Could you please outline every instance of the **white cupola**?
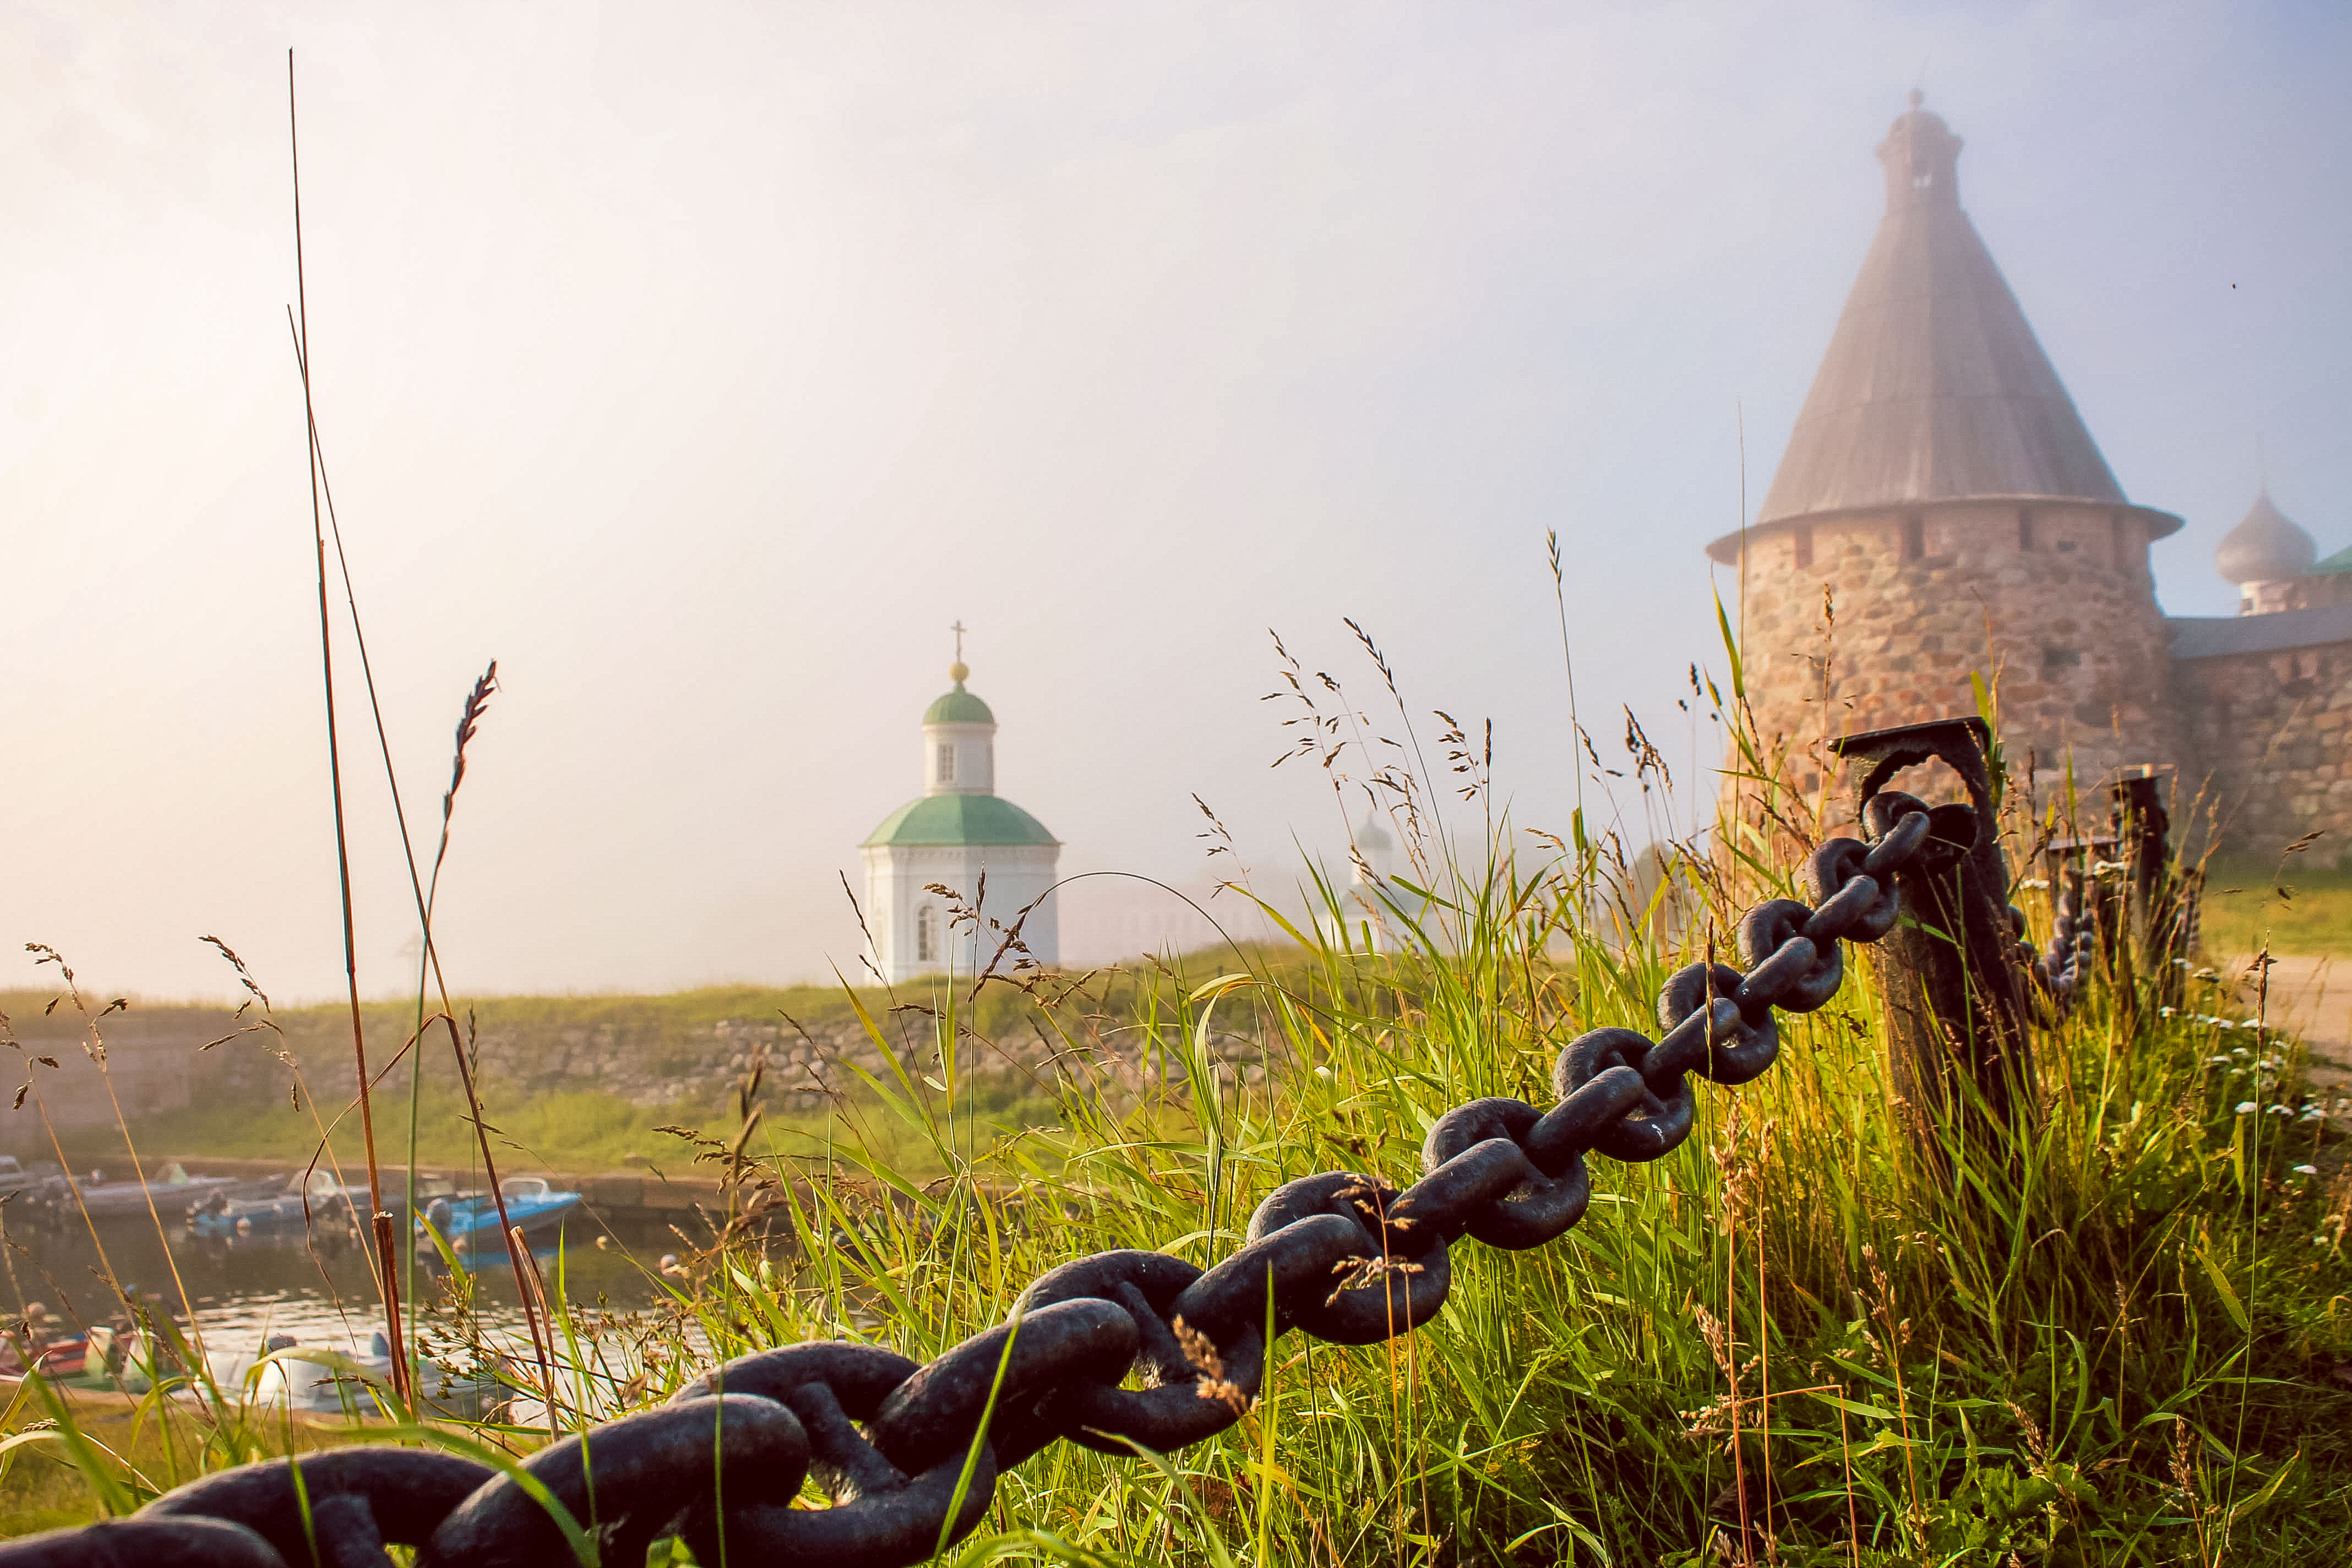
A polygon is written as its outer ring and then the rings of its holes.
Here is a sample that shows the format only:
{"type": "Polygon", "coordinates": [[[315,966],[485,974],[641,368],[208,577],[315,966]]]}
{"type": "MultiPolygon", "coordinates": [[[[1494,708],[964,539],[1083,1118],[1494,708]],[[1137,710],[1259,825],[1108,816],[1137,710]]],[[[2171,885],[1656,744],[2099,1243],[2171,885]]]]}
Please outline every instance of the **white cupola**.
{"type": "Polygon", "coordinates": [[[922,721],[925,795],[986,795],[994,793],[993,741],[997,727],[992,711],[982,700],[966,690],[969,668],[960,658],[950,667],[953,689],[935,700],[926,711],[922,721]]]}

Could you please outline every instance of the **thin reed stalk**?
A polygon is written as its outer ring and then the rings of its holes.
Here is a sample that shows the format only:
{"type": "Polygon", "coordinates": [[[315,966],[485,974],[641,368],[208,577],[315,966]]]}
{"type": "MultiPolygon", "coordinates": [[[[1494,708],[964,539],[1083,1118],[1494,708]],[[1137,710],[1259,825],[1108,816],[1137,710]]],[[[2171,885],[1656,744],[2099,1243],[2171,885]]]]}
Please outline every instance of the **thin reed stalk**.
{"type": "MultiPolygon", "coordinates": [[[[372,1215],[385,1213],[373,1113],[373,1100],[356,972],[355,924],[338,733],[328,587],[325,531],[307,321],[307,288],[302,245],[294,56],[289,49],[289,127],[298,296],[296,310],[306,429],[306,457],[313,521],[322,677],[349,1008],[372,1215]]],[[[404,1406],[414,1408],[407,1353],[399,1332],[398,1275],[390,1258],[379,1258],[375,1271],[383,1301],[389,1342],[394,1349],[394,1384],[404,1406]]]]}

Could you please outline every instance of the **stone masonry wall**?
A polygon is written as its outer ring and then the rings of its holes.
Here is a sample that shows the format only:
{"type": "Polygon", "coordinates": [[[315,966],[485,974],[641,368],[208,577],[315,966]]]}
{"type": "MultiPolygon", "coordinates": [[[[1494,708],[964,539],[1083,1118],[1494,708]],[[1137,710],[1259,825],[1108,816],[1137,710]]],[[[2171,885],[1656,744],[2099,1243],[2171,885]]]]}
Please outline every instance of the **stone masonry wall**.
{"type": "Polygon", "coordinates": [[[2147,528],[2134,514],[2105,507],[1970,502],[1779,526],[1753,534],[1745,568],[1743,644],[1750,699],[1763,736],[1785,748],[1791,782],[1810,794],[1837,765],[1822,742],[1842,733],[1976,713],[1970,674],[1999,670],[2004,746],[2020,783],[2031,755],[2040,790],[2055,786],[2070,756],[2078,779],[2089,783],[2124,764],[2179,762],[2185,750],[2167,682],[2166,635],[2148,572],[2147,528]]]}
{"type": "MultiPolygon", "coordinates": [[[[494,1100],[575,1089],[612,1095],[642,1108],[725,1107],[758,1052],[767,1052],[761,1098],[772,1111],[819,1110],[832,1095],[871,1098],[854,1068],[895,1086],[880,1048],[853,1015],[793,1025],[772,1016],[718,1019],[683,1038],[655,1025],[607,1020],[556,1029],[482,1027],[478,1037],[480,1081],[494,1100]]],[[[988,1045],[966,1037],[958,1053],[960,1079],[1045,1085],[1063,1076],[1135,1087],[1152,1081],[1157,1071],[1126,1048],[1102,1044],[1075,1052],[1056,1051],[1060,1042],[1026,1028],[1004,1030],[988,1045]]],[[[350,1097],[354,1083],[347,1043],[331,1031],[305,1031],[289,1040],[315,1098],[331,1103],[350,1097]]],[[[217,1058],[207,1094],[282,1100],[292,1079],[268,1050],[253,1048],[217,1058]]],[[[877,1016],[904,1068],[918,1075],[940,1076],[935,1025],[928,1014],[914,1010],[877,1016]]],[[[1212,1044],[1215,1058],[1252,1081],[1263,1077],[1263,1050],[1251,1036],[1220,1033],[1212,1044]]],[[[446,1041],[436,1031],[429,1058],[437,1072],[447,1068],[446,1041]]],[[[386,1060],[397,1040],[371,1040],[371,1056],[386,1060]]]]}
{"type": "Polygon", "coordinates": [[[2267,857],[2315,829],[2325,834],[2305,853],[2322,867],[2344,864],[2352,847],[2352,641],[2270,652],[2221,655],[2178,661],[2173,676],[2224,848],[2267,857]]]}

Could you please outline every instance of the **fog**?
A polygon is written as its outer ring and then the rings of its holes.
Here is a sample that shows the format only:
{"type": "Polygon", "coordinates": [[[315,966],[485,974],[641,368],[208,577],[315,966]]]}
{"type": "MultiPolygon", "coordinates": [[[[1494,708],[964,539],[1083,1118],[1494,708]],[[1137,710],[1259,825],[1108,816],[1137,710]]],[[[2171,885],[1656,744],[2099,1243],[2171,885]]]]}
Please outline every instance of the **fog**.
{"type": "MultiPolygon", "coordinates": [[[[1915,82],[1965,139],[1960,194],[2129,496],[2189,521],[2154,556],[2169,613],[2229,614],[2210,550],[2253,499],[2259,437],[2273,496],[2329,551],[2352,543],[2352,19],[2322,5],[1286,5],[118,6],[15,3],[0,12],[6,238],[0,249],[1,939],[56,943],[100,986],[173,997],[225,994],[231,979],[197,938],[217,933],[283,998],[329,995],[342,983],[302,403],[285,311],[296,290],[287,150],[286,50],[298,62],[310,331],[320,427],[410,825],[430,843],[465,689],[493,657],[501,678],[459,798],[436,937],[459,988],[592,990],[815,978],[855,964],[856,842],[919,785],[915,730],[966,624],[972,686],[997,711],[999,786],[1066,840],[1063,867],[1205,882],[1203,799],[1269,890],[1343,847],[1350,813],[1311,766],[1282,766],[1271,630],[1400,738],[1402,719],[1341,617],[1379,640],[1424,745],[1449,714],[1495,728],[1497,789],[1521,825],[1563,831],[1576,785],[1547,531],[1559,533],[1578,707],[1607,761],[1630,704],[1666,751],[1687,819],[1712,794],[1708,730],[1676,709],[1694,659],[1722,671],[1705,542],[1759,500],[1884,201],[1873,150],[1915,82]]],[[[338,650],[362,989],[396,991],[415,961],[409,891],[354,654],[338,650]]]]}

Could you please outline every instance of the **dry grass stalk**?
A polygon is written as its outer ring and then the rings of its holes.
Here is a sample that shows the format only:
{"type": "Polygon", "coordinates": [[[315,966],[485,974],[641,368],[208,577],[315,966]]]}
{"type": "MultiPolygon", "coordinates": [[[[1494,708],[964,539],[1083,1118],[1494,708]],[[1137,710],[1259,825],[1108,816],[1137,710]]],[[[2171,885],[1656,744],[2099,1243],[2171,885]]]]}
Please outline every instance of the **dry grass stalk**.
{"type": "MultiPolygon", "coordinates": [[[[294,64],[289,50],[289,163],[291,167],[298,294],[296,334],[299,347],[306,429],[306,456],[313,516],[321,662],[348,996],[372,1215],[384,1212],[356,967],[354,918],[336,712],[320,453],[317,439],[307,329],[307,289],[303,266],[294,64]]],[[[383,1289],[387,1330],[395,1351],[400,1350],[396,1278],[388,1259],[380,1259],[376,1272],[383,1289]]],[[[394,1388],[405,1407],[414,1408],[405,1353],[394,1355],[394,1388]]]]}

